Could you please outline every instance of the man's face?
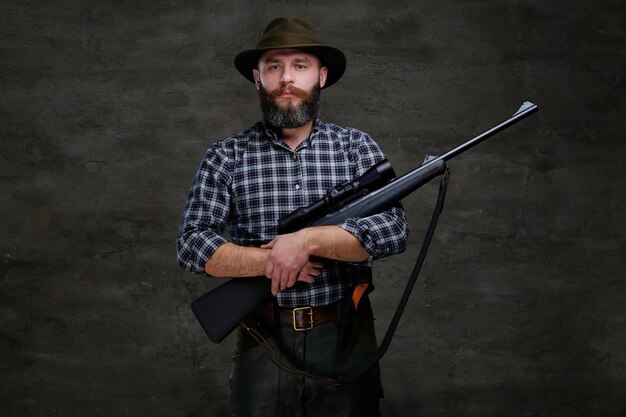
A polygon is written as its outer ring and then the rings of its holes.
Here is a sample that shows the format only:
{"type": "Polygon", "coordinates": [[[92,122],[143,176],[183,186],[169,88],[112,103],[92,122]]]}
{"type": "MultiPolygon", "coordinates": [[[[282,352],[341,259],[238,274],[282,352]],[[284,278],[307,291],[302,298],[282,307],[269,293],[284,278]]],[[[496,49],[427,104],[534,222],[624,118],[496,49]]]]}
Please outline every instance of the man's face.
{"type": "Polygon", "coordinates": [[[259,68],[254,70],[255,83],[260,92],[261,104],[265,120],[274,127],[283,128],[292,128],[301,126],[316,116],[319,111],[319,99],[320,91],[326,81],[327,67],[320,67],[319,59],[315,56],[299,50],[276,50],[267,52],[259,59],[259,68]]]}
{"type": "Polygon", "coordinates": [[[269,92],[273,92],[277,89],[286,90],[278,96],[277,102],[284,107],[288,107],[292,104],[298,105],[299,98],[289,93],[287,87],[292,86],[305,91],[310,91],[315,85],[319,83],[320,87],[324,87],[327,75],[327,67],[320,67],[320,61],[315,55],[296,49],[288,49],[284,50],[271,50],[262,55],[258,64],[258,69],[253,70],[255,81],[258,89],[261,85],[269,92]]]}

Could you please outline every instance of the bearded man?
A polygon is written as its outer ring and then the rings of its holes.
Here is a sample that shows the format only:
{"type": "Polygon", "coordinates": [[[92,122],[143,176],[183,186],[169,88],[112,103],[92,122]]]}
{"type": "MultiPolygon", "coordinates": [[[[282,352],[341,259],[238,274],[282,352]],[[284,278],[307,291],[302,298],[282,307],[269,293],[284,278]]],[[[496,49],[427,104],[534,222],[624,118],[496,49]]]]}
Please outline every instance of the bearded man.
{"type": "Polygon", "coordinates": [[[322,198],[329,188],[363,174],[368,168],[384,159],[381,149],[366,133],[324,121],[320,116],[320,91],[338,82],[346,69],[345,55],[338,49],[323,43],[308,23],[298,17],[280,17],[270,22],[255,48],[238,54],[235,59],[236,70],[257,86],[264,120],[242,132],[213,144],[203,158],[187,200],[177,242],[179,265],[190,271],[215,277],[241,278],[263,276],[271,281],[273,300],[263,305],[237,330],[230,382],[232,416],[378,416],[382,391],[378,366],[373,368],[354,381],[340,386],[327,384],[282,370],[272,363],[251,332],[263,334],[280,352],[281,356],[305,372],[320,375],[336,375],[355,366],[377,348],[372,311],[366,295],[355,306],[351,296],[356,284],[371,281],[372,260],[402,252],[406,246],[408,231],[404,212],[399,206],[366,218],[351,218],[336,226],[308,227],[293,233],[278,235],[277,222],[280,217],[322,198]],[[228,239],[223,233],[227,226],[230,232],[228,239]]]}

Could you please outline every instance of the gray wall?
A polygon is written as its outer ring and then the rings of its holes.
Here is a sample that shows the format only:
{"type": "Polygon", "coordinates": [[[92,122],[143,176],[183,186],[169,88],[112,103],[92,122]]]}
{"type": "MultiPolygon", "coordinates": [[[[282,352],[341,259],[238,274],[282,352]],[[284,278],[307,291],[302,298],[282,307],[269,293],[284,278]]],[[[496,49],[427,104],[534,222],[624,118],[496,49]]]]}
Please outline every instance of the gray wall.
{"type": "MultiPolygon", "coordinates": [[[[511,0],[507,1],[272,1],[263,5],[255,1],[69,1],[61,2],[4,0],[0,6],[0,138],[1,142],[0,271],[0,414],[4,416],[221,416],[227,411],[230,338],[220,345],[210,343],[190,313],[189,302],[218,283],[181,271],[175,263],[175,236],[186,195],[200,158],[210,143],[245,128],[258,118],[256,90],[233,69],[232,60],[236,52],[251,47],[268,20],[280,14],[305,15],[326,40],[344,49],[350,64],[343,80],[323,94],[325,119],[365,130],[377,139],[400,174],[416,166],[425,156],[449,149],[513,113],[525,99],[538,103],[540,112],[451,162],[452,179],[447,202],[432,249],[390,351],[382,362],[385,416],[623,416],[626,409],[626,309],[624,301],[625,170],[624,166],[626,18],[622,1],[511,0]]],[[[378,288],[373,297],[381,333],[390,318],[421,241],[436,192],[434,183],[404,200],[413,230],[408,253],[379,262],[374,272],[378,288]]]]}

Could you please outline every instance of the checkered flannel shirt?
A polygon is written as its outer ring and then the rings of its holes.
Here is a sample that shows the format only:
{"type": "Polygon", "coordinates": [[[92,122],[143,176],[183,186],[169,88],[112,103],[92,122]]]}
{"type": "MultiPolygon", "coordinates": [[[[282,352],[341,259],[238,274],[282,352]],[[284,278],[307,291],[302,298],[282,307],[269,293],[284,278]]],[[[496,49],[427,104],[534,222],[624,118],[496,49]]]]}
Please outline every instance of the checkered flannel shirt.
{"type": "MultiPolygon", "coordinates": [[[[228,241],[224,234],[226,226],[232,242],[244,246],[259,246],[272,240],[277,233],[277,221],[281,216],[321,199],[329,188],[361,175],[370,167],[385,158],[382,151],[367,134],[352,128],[343,128],[318,119],[310,136],[293,151],[261,122],[233,137],[213,144],[204,156],[186,202],[177,242],[178,262],[184,269],[197,273],[204,273],[205,264],[219,247],[228,241]]],[[[351,218],[339,225],[356,237],[371,256],[369,260],[361,263],[351,263],[326,260],[321,274],[313,284],[301,283],[277,293],[278,302],[281,307],[322,306],[341,300],[362,277],[370,276],[372,259],[400,253],[405,249],[408,231],[404,210],[399,206],[365,218],[351,218]]]]}

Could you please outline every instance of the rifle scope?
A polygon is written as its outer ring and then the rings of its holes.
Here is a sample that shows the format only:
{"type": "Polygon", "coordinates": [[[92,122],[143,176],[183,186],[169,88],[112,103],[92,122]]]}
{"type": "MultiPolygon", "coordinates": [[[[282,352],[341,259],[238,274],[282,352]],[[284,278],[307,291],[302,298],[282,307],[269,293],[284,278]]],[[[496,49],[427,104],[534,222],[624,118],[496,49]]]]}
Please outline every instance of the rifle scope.
{"type": "Polygon", "coordinates": [[[355,179],[346,181],[334,187],[330,188],[322,198],[308,206],[299,208],[287,215],[282,217],[278,221],[279,233],[290,233],[310,225],[333,210],[337,209],[348,203],[357,197],[364,195],[381,187],[397,176],[387,158],[370,167],[363,175],[355,179]]]}

